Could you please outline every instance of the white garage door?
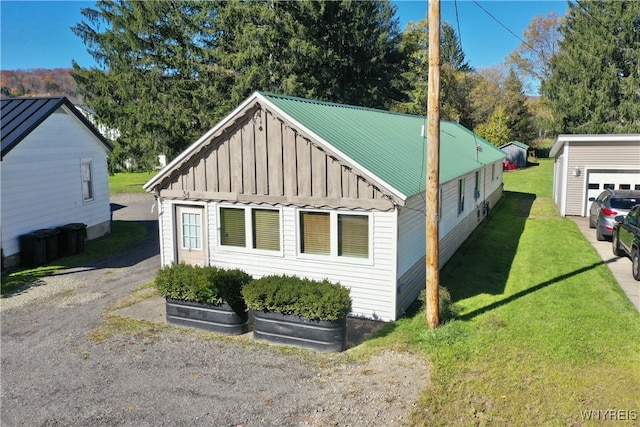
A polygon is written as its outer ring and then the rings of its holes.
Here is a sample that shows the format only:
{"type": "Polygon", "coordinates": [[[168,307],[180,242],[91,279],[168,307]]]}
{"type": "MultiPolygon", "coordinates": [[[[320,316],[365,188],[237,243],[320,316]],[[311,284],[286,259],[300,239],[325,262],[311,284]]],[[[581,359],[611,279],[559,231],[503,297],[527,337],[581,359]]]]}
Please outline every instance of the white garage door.
{"type": "Polygon", "coordinates": [[[589,198],[596,197],[605,189],[637,190],[640,191],[640,170],[635,171],[623,170],[594,170],[588,172],[587,181],[587,194],[585,212],[589,212],[590,203],[589,198]]]}

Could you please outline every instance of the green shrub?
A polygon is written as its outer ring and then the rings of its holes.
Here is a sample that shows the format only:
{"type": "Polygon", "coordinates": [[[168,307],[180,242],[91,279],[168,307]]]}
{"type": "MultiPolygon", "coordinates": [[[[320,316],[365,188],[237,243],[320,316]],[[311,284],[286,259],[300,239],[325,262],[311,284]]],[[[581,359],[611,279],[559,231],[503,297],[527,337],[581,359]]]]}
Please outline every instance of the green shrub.
{"type": "Polygon", "coordinates": [[[243,287],[242,293],[249,308],[259,311],[270,311],[290,315],[297,315],[316,320],[336,320],[346,317],[351,310],[351,302],[348,289],[336,283],[332,283],[327,280],[319,281],[284,275],[280,276],[274,275],[255,280],[243,287]]]}
{"type": "MultiPolygon", "coordinates": [[[[453,319],[458,316],[460,310],[458,306],[453,302],[450,294],[447,288],[439,285],[439,322],[442,324],[448,321],[453,319]]],[[[426,290],[422,290],[418,298],[422,302],[423,310],[426,305],[426,290]]]]}
{"type": "Polygon", "coordinates": [[[241,292],[242,287],[252,279],[248,274],[240,270],[227,270],[209,266],[202,267],[181,263],[161,268],[156,275],[155,284],[157,290],[164,297],[172,299],[216,305],[226,302],[237,312],[243,312],[246,308],[241,292]]]}

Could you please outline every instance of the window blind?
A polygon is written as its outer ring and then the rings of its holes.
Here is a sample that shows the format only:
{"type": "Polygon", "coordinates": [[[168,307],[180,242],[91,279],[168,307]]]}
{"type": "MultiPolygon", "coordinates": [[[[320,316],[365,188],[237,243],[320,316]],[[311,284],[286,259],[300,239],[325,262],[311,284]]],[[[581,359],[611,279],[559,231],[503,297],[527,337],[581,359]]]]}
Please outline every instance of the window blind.
{"type": "Polygon", "coordinates": [[[360,215],[338,215],[338,256],[345,256],[363,258],[368,258],[369,242],[369,237],[368,216],[360,215]]]}
{"type": "Polygon", "coordinates": [[[279,211],[266,209],[252,209],[253,241],[253,248],[257,249],[279,251],[280,249],[280,218],[279,211]]]}
{"type": "Polygon", "coordinates": [[[236,208],[220,208],[221,245],[246,247],[245,222],[245,210],[236,208]]]}
{"type": "Polygon", "coordinates": [[[300,212],[301,241],[301,253],[328,255],[330,254],[330,217],[329,213],[315,212],[300,212]]]}

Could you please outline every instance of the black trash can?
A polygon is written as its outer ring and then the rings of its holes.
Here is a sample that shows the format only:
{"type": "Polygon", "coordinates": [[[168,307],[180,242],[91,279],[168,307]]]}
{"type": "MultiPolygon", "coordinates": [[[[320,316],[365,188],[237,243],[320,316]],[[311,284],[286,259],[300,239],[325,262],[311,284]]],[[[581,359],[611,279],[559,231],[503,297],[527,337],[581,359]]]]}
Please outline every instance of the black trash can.
{"type": "Polygon", "coordinates": [[[71,223],[56,228],[60,232],[59,241],[59,249],[61,253],[61,256],[65,256],[77,254],[83,251],[86,234],[86,225],[81,223],[71,223]]]}
{"type": "Polygon", "coordinates": [[[36,267],[42,265],[46,262],[47,252],[47,246],[46,248],[48,234],[38,231],[37,231],[23,235],[21,235],[19,239],[20,243],[20,250],[21,264],[26,267],[36,267]]]}
{"type": "Polygon", "coordinates": [[[59,258],[59,244],[58,240],[60,233],[60,231],[56,229],[41,229],[36,232],[44,236],[46,251],[46,262],[49,262],[58,258],[59,258]]]}

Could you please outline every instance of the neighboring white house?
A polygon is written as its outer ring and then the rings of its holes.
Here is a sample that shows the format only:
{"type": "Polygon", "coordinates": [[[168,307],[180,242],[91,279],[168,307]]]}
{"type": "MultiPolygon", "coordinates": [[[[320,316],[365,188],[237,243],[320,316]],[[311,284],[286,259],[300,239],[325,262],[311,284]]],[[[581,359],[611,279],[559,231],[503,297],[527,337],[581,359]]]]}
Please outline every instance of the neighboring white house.
{"type": "MultiPolygon", "coordinates": [[[[339,282],[350,289],[353,302],[352,315],[387,321],[400,317],[425,286],[425,220],[426,142],[423,136],[424,117],[256,92],[143,186],[158,197],[162,265],[183,262],[242,269],[255,277],[270,274],[288,274],[339,282]]],[[[444,264],[477,226],[502,195],[502,151],[457,123],[441,122],[440,208],[440,266],[444,264]]]]}
{"type": "Polygon", "coordinates": [[[64,97],[49,98],[10,98],[1,100],[1,201],[0,218],[2,250],[7,266],[15,265],[19,260],[19,236],[40,229],[51,228],[70,223],[82,223],[87,225],[87,238],[92,239],[110,232],[110,210],[107,167],[107,155],[113,148],[84,116],[64,97]]]}
{"type": "Polygon", "coordinates": [[[587,216],[590,203],[589,198],[596,197],[606,188],[640,190],[640,134],[593,134],[591,135],[559,135],[551,149],[549,156],[555,159],[554,172],[553,194],[555,203],[559,207],[561,215],[587,216]]]}

